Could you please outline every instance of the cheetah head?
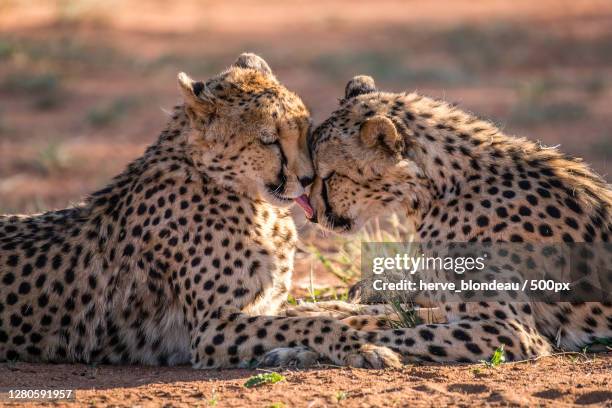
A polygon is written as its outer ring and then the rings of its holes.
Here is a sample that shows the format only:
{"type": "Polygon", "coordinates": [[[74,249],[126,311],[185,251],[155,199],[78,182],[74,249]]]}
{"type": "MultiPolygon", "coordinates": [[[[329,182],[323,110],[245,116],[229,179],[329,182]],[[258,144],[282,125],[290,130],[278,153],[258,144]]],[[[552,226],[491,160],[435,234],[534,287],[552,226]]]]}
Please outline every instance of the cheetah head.
{"type": "Polygon", "coordinates": [[[340,233],[350,233],[358,231],[369,219],[397,211],[406,211],[418,197],[418,192],[425,182],[422,168],[414,159],[410,146],[410,138],[389,112],[397,95],[377,91],[373,79],[367,76],[357,76],[348,83],[339,108],[313,132],[309,140],[309,146],[314,163],[316,176],[311,189],[310,199],[316,214],[313,220],[325,228],[340,233]]]}
{"type": "Polygon", "coordinates": [[[275,77],[267,63],[257,55],[244,52],[228,69],[205,82],[195,81],[182,72],[178,76],[178,82],[184,98],[185,111],[191,122],[187,142],[192,161],[200,170],[219,184],[258,199],[263,199],[277,206],[288,206],[293,200],[303,196],[306,188],[313,180],[313,170],[307,146],[307,137],[310,126],[310,115],[300,98],[281,84],[275,77]]]}

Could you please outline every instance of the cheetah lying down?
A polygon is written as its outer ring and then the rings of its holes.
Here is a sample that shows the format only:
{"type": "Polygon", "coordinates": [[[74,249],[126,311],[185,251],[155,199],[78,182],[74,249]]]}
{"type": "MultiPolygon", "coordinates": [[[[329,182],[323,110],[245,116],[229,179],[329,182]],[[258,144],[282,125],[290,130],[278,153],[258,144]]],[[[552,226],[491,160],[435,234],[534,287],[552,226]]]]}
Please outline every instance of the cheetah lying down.
{"type": "Polygon", "coordinates": [[[388,348],[368,342],[366,332],[356,331],[340,321],[325,317],[278,317],[279,309],[290,287],[296,236],[295,227],[286,208],[295,199],[303,200],[304,188],[312,181],[313,173],[306,143],[310,124],[309,113],[299,98],[280,84],[264,60],[252,54],[243,54],[229,69],[203,83],[179,74],[179,84],[185,103],[175,107],[169,123],[156,142],[111,183],[72,208],[30,216],[1,216],[0,226],[0,359],[57,362],[173,364],[191,363],[194,368],[235,367],[262,357],[267,351],[279,347],[306,346],[337,364],[379,368],[399,364],[398,356],[388,348]]]}
{"type": "Polygon", "coordinates": [[[307,363],[323,357],[337,364],[371,367],[398,366],[400,354],[410,360],[477,361],[503,343],[511,360],[547,354],[554,345],[574,349],[612,333],[611,303],[518,304],[494,302],[433,304],[425,292],[419,300],[425,306],[437,306],[434,323],[410,329],[389,330],[373,315],[385,313],[385,308],[346,304],[320,304],[280,310],[290,286],[296,232],[285,207],[295,199],[310,212],[303,195],[314,174],[308,152],[312,151],[317,173],[311,197],[318,214],[310,214],[326,227],[344,233],[358,229],[367,219],[387,211],[404,211],[416,220],[422,240],[586,241],[607,242],[611,231],[609,187],[579,163],[525,141],[508,138],[491,126],[444,104],[415,95],[379,94],[368,77],[351,80],[340,109],[318,128],[307,147],[309,115],[299,98],[280,85],[265,62],[258,56],[243,54],[228,70],[204,83],[178,76],[185,103],[176,107],[158,141],[107,186],[73,208],[39,215],[0,217],[0,360],[170,364],[190,363],[197,368],[232,367],[262,359],[265,364],[307,363]]]}
{"type": "MultiPolygon", "coordinates": [[[[580,271],[587,275],[592,265],[602,264],[608,275],[597,277],[604,294],[601,302],[436,302],[430,293],[419,293],[415,301],[423,307],[436,307],[435,323],[391,331],[381,330],[368,337],[369,341],[388,346],[409,359],[448,362],[460,361],[473,362],[486,358],[502,344],[510,361],[549,354],[555,346],[568,350],[577,350],[600,339],[612,339],[612,304],[609,300],[612,289],[612,246],[608,245],[612,231],[612,188],[581,162],[526,140],[507,136],[491,125],[444,103],[415,94],[379,92],[371,77],[357,76],[349,82],[339,108],[313,132],[309,145],[317,175],[311,189],[311,202],[316,212],[315,219],[322,227],[342,234],[355,232],[370,218],[396,211],[404,213],[415,224],[419,242],[440,245],[450,242],[567,243],[599,243],[605,250],[598,259],[591,258],[580,271]]],[[[376,327],[377,320],[367,314],[385,314],[380,306],[372,310],[357,304],[322,304],[298,306],[291,314],[324,315],[334,317],[352,315],[358,326],[376,327]]]]}

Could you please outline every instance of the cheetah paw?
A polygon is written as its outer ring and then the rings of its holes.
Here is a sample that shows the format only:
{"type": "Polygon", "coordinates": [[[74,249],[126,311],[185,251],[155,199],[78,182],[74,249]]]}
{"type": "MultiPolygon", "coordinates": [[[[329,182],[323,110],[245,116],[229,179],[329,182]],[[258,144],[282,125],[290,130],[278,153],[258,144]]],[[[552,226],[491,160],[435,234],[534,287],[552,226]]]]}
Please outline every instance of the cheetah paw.
{"type": "Polygon", "coordinates": [[[283,311],[283,315],[287,317],[293,317],[315,315],[320,314],[322,311],[317,307],[315,303],[307,303],[301,302],[296,305],[287,308],[283,311]]]}
{"type": "Polygon", "coordinates": [[[390,349],[386,347],[369,344],[364,344],[359,349],[349,353],[344,359],[344,363],[348,366],[359,368],[371,368],[378,369],[390,367],[401,367],[402,365],[399,355],[390,349]]]}
{"type": "Polygon", "coordinates": [[[265,354],[260,364],[262,366],[274,367],[287,366],[292,366],[304,368],[309,367],[315,364],[319,358],[319,354],[306,347],[298,346],[300,347],[283,347],[274,349],[265,354]]]}

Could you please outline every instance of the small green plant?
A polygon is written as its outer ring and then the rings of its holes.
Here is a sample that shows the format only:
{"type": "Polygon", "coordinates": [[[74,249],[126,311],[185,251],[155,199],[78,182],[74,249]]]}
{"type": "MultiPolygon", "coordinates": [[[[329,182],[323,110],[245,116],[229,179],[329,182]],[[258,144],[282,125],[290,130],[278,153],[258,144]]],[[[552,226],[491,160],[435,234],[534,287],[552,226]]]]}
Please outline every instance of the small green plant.
{"type": "Polygon", "coordinates": [[[612,338],[598,338],[583,348],[583,355],[591,351],[595,352],[602,351],[608,351],[612,350],[612,338]]]}
{"type": "Polygon", "coordinates": [[[252,388],[257,387],[268,384],[273,384],[277,383],[286,379],[283,375],[275,372],[269,373],[264,373],[252,376],[243,384],[247,388],[252,388]]]}
{"type": "Polygon", "coordinates": [[[504,349],[504,345],[502,345],[496,349],[488,361],[481,361],[488,367],[492,367],[494,368],[499,366],[506,361],[506,358],[504,349]]]}
{"type": "Polygon", "coordinates": [[[208,401],[208,405],[212,407],[217,406],[218,402],[218,397],[216,393],[216,389],[213,388],[212,392],[211,397],[208,401]]]}
{"type": "Polygon", "coordinates": [[[413,231],[406,219],[395,214],[381,220],[376,219],[366,225],[356,237],[347,238],[339,236],[334,236],[330,237],[333,244],[334,250],[324,252],[320,250],[314,245],[309,245],[308,250],[314,258],[315,262],[319,262],[326,271],[337,277],[344,283],[349,285],[358,281],[361,275],[361,242],[409,242],[413,240],[413,231]]]}
{"type": "Polygon", "coordinates": [[[284,408],[287,406],[282,402],[274,402],[267,407],[270,408],[284,408]]]}
{"type": "Polygon", "coordinates": [[[317,247],[311,246],[311,252],[327,271],[337,277],[345,283],[355,280],[355,275],[357,271],[355,269],[352,261],[342,250],[338,253],[329,256],[322,253],[317,247]]]}
{"type": "MultiPolygon", "coordinates": [[[[314,262],[319,262],[325,270],[341,279],[346,284],[352,284],[358,281],[361,276],[362,249],[365,256],[369,256],[368,247],[363,247],[361,243],[398,243],[400,249],[408,253],[417,252],[418,245],[400,244],[414,241],[412,225],[403,216],[393,215],[380,219],[376,219],[366,225],[356,238],[332,237],[333,241],[332,250],[328,250],[324,253],[312,244],[308,249],[314,258],[314,262]]],[[[397,328],[408,327],[413,327],[420,322],[417,312],[412,306],[410,299],[381,297],[373,302],[383,302],[390,305],[390,312],[387,318],[390,325],[397,328]]],[[[309,291],[309,296],[305,301],[316,302],[326,297],[336,300],[348,300],[349,291],[343,291],[339,293],[334,289],[322,289],[314,288],[311,270],[311,281],[309,291]]]]}
{"type": "Polygon", "coordinates": [[[597,338],[595,341],[590,344],[591,345],[597,344],[602,345],[608,347],[612,347],[612,338],[597,338]]]}
{"type": "Polygon", "coordinates": [[[403,303],[399,297],[396,297],[388,301],[395,313],[397,319],[390,319],[390,323],[397,328],[410,328],[415,326],[421,323],[417,313],[410,303],[403,303]]]}
{"type": "Polygon", "coordinates": [[[338,403],[339,402],[343,400],[347,399],[348,395],[345,391],[338,391],[335,395],[335,399],[338,403]]]}
{"type": "MultiPolygon", "coordinates": [[[[348,301],[348,290],[339,290],[333,287],[315,288],[309,287],[308,294],[309,296],[299,300],[304,302],[315,303],[320,301],[331,300],[348,301]]],[[[293,296],[289,295],[286,303],[297,306],[298,302],[293,296]]]]}

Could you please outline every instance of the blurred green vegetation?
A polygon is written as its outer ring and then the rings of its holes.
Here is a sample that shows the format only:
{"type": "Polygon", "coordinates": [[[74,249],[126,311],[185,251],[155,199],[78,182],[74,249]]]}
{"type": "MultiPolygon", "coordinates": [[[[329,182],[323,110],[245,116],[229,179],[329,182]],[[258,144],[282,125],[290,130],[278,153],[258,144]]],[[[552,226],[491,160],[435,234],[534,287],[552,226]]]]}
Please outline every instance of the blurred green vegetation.
{"type": "Polygon", "coordinates": [[[396,52],[392,50],[370,51],[359,51],[349,50],[341,52],[337,52],[316,56],[310,64],[311,69],[315,70],[335,80],[345,80],[355,74],[366,73],[381,81],[394,81],[401,82],[409,87],[419,84],[435,84],[439,86],[464,84],[472,82],[475,78],[466,71],[451,67],[444,67],[432,66],[421,68],[410,66],[410,54],[396,52]]]}
{"type": "Polygon", "coordinates": [[[602,64],[607,65],[612,63],[612,32],[593,38],[587,39],[548,30],[542,30],[535,27],[502,22],[483,26],[467,25],[460,26],[434,34],[433,42],[442,44],[446,52],[454,58],[456,62],[470,70],[489,71],[501,68],[505,69],[582,66],[596,64],[602,64]]]}
{"type": "Polygon", "coordinates": [[[609,158],[612,157],[612,134],[610,134],[605,136],[591,144],[590,149],[593,155],[607,159],[611,159],[609,158]]]}
{"type": "Polygon", "coordinates": [[[10,73],[0,85],[1,90],[28,96],[33,100],[33,107],[42,110],[51,109],[60,105],[62,97],[63,91],[61,87],[61,78],[54,72],[44,72],[38,73],[21,71],[23,72],[10,73]]]}
{"type": "MultiPolygon", "coordinates": [[[[511,85],[513,81],[495,76],[499,70],[565,67],[578,67],[590,65],[612,65],[612,32],[587,40],[526,26],[504,23],[493,23],[488,25],[460,25],[446,29],[416,28],[388,28],[386,36],[390,42],[374,47],[348,47],[326,52],[292,55],[291,63],[319,71],[333,79],[346,78],[350,73],[364,72],[388,81],[412,84],[429,83],[441,86],[470,84],[494,81],[511,85]],[[421,55],[437,56],[423,63],[421,55]]],[[[20,64],[42,63],[60,68],[63,74],[78,71],[88,67],[99,69],[124,69],[145,74],[168,68],[180,67],[196,74],[209,75],[224,67],[225,62],[243,49],[263,49],[259,43],[236,45],[214,55],[205,55],[167,52],[147,58],[123,52],[103,40],[94,42],[67,34],[36,40],[12,35],[0,39],[0,61],[20,60],[20,64]]],[[[278,67],[288,66],[287,50],[276,50],[272,47],[264,47],[270,63],[278,67]]],[[[606,85],[604,78],[592,77],[583,81],[582,86],[590,92],[599,93],[606,85]]]]}
{"type": "Polygon", "coordinates": [[[582,120],[588,117],[588,107],[580,103],[569,101],[545,102],[532,99],[519,100],[512,110],[509,119],[512,124],[525,126],[527,125],[548,124],[558,122],[570,122],[582,120]]]}
{"type": "Polygon", "coordinates": [[[69,164],[69,157],[63,148],[61,143],[51,140],[39,150],[36,163],[40,166],[42,171],[49,174],[67,168],[69,164]]]}
{"type": "Polygon", "coordinates": [[[86,23],[98,26],[103,26],[107,24],[110,19],[110,14],[112,11],[113,0],[97,1],[99,0],[55,0],[56,9],[56,23],[60,25],[77,25],[86,23]]]}
{"type": "Polygon", "coordinates": [[[121,97],[109,102],[102,102],[91,108],[87,114],[87,119],[88,123],[95,127],[105,127],[113,124],[117,122],[122,118],[126,116],[126,114],[138,104],[138,100],[133,97],[121,97]]]}
{"type": "Polygon", "coordinates": [[[34,39],[26,37],[11,35],[0,39],[0,59],[18,66],[50,66],[70,72],[76,72],[85,67],[95,67],[99,68],[116,67],[118,63],[124,66],[134,64],[132,59],[116,50],[111,46],[99,42],[93,43],[68,33],[41,38],[34,39]]]}
{"type": "MultiPolygon", "coordinates": [[[[92,0],[59,0],[53,5],[57,20],[37,27],[0,32],[0,136],[15,144],[21,155],[41,164],[42,172],[35,166],[4,170],[4,175],[22,171],[49,175],[64,166],[52,147],[45,151],[46,143],[62,143],[72,137],[85,144],[94,139],[98,144],[121,139],[120,128],[126,130],[135,143],[147,143],[154,135],[153,128],[164,120],[158,108],[167,108],[180,99],[174,80],[177,71],[186,71],[195,78],[204,79],[222,70],[242,51],[249,50],[263,55],[282,81],[298,92],[310,106],[316,123],[335,107],[343,85],[354,74],[371,74],[381,89],[400,91],[413,90],[457,103],[460,107],[501,124],[508,133],[523,135],[551,144],[563,141],[567,153],[584,156],[603,174],[611,148],[607,137],[612,119],[604,114],[611,94],[612,74],[612,30],[602,26],[599,19],[586,18],[578,23],[569,17],[558,22],[511,21],[491,20],[468,24],[393,24],[373,25],[364,31],[364,26],[342,16],[330,17],[311,30],[284,26],[252,35],[240,31],[224,32],[203,25],[188,31],[109,25],[113,1],[99,2],[92,0]],[[574,132],[581,135],[580,142],[573,143],[574,132]],[[41,149],[32,148],[33,139],[41,149]],[[31,126],[34,115],[38,126],[31,126]],[[570,20],[572,28],[562,25],[570,20]]],[[[345,255],[339,254],[332,259],[322,250],[319,257],[329,271],[350,281],[356,276],[345,255]]],[[[92,185],[90,180],[81,180],[84,191],[92,185]]],[[[83,169],[100,164],[83,163],[83,169]]]]}
{"type": "Polygon", "coordinates": [[[2,109],[0,109],[0,135],[7,133],[10,131],[10,127],[8,123],[8,120],[2,109]]]}
{"type": "MultiPolygon", "coordinates": [[[[589,115],[589,111],[588,107],[584,102],[577,100],[573,100],[559,99],[554,97],[554,93],[571,87],[573,86],[555,77],[536,78],[536,79],[518,84],[516,88],[517,94],[516,101],[509,115],[509,122],[522,126],[531,126],[540,124],[562,122],[573,122],[586,119],[589,115]]],[[[572,85],[581,91],[586,91],[591,94],[592,90],[585,90],[583,83],[579,82],[572,85]]]]}

